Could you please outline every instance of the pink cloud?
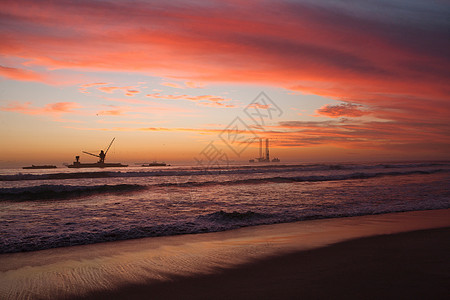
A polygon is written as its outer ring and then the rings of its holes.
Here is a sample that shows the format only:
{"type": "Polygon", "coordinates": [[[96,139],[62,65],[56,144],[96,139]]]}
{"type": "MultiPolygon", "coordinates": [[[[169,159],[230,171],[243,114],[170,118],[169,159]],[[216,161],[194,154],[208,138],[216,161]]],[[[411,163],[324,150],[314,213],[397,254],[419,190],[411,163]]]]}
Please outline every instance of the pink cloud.
{"type": "Polygon", "coordinates": [[[2,76],[9,79],[25,81],[44,81],[45,77],[44,75],[28,70],[17,68],[1,66],[0,64],[0,76],[2,76]]]}
{"type": "MultiPolygon", "coordinates": [[[[132,6],[112,2],[80,1],[75,4],[52,2],[36,6],[30,1],[18,1],[2,7],[12,23],[27,19],[29,26],[43,29],[32,34],[25,30],[5,24],[1,52],[12,56],[17,55],[29,59],[31,64],[38,64],[53,68],[81,68],[87,70],[121,70],[149,72],[190,79],[184,84],[191,87],[193,80],[227,82],[231,81],[267,83],[322,95],[345,97],[347,91],[366,93],[377,92],[382,89],[390,93],[430,95],[448,95],[445,86],[440,78],[448,76],[448,59],[441,49],[447,49],[448,43],[444,31],[428,26],[426,30],[419,25],[405,26],[395,19],[390,28],[386,28],[386,20],[378,20],[374,17],[366,18],[331,6],[327,7],[320,3],[312,5],[307,2],[292,2],[282,1],[264,4],[253,1],[247,2],[212,2],[210,6],[174,4],[159,2],[156,6],[140,2],[132,6]],[[59,24],[59,30],[66,34],[56,36],[46,29],[48,24],[59,24]],[[132,19],[120,23],[125,8],[132,19]],[[82,23],[78,14],[70,13],[75,10],[82,12],[82,23]],[[344,92],[336,94],[333,90],[344,92]]],[[[185,87],[177,83],[165,82],[170,86],[180,88],[185,87]]]]}
{"type": "MultiPolygon", "coordinates": [[[[211,81],[271,82],[278,85],[295,86],[300,81],[309,80],[327,83],[350,84],[351,80],[359,79],[354,85],[382,78],[384,82],[394,81],[394,85],[404,82],[416,81],[415,75],[423,64],[436,68],[436,72],[426,72],[430,76],[445,71],[445,67],[439,63],[446,42],[441,30],[422,31],[419,25],[409,27],[394,23],[389,30],[385,30],[386,22],[372,18],[365,18],[321,4],[311,5],[306,2],[293,3],[285,1],[264,4],[256,2],[213,1],[210,6],[173,4],[161,2],[152,5],[141,2],[131,6],[112,2],[80,1],[76,4],[45,3],[38,7],[31,5],[32,1],[18,1],[1,7],[10,17],[10,22],[26,19],[32,26],[45,28],[50,24],[59,24],[64,36],[55,36],[50,30],[43,30],[31,35],[27,31],[8,27],[4,35],[6,42],[1,51],[12,55],[22,52],[34,62],[55,67],[81,67],[95,69],[135,70],[152,71],[169,71],[170,75],[186,75],[211,81]],[[429,47],[418,45],[417,38],[439,42],[429,47]],[[125,8],[132,19],[122,22],[122,13],[125,8]],[[34,41],[43,41],[30,47],[24,47],[34,41]],[[81,17],[71,11],[82,11],[82,22],[81,17]],[[413,62],[408,67],[400,62],[413,62]],[[392,39],[403,34],[403,39],[392,39]],[[441,56],[430,56],[434,51],[441,56]]],[[[427,76],[420,81],[431,82],[427,76]]],[[[170,83],[173,87],[181,85],[170,83]]]]}

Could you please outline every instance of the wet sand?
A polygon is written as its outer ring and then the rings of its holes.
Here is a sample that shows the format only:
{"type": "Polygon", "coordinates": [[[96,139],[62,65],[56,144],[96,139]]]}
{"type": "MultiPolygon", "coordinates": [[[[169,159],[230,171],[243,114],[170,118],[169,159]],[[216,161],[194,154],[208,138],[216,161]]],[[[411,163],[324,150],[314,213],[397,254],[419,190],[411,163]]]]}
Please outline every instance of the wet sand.
{"type": "Polygon", "coordinates": [[[348,298],[371,299],[379,298],[438,299],[448,295],[450,239],[450,209],[331,219],[315,220],[292,223],[250,227],[226,232],[142,239],[54,249],[25,253],[6,254],[0,255],[0,299],[59,299],[80,298],[103,299],[109,298],[136,299],[312,299],[348,298]]]}
{"type": "Polygon", "coordinates": [[[450,228],[445,228],[357,239],[322,248],[298,252],[261,260],[231,269],[219,271],[214,275],[187,277],[176,277],[170,282],[126,286],[114,291],[90,294],[90,299],[109,299],[113,298],[124,299],[447,299],[450,294],[450,228]]]}

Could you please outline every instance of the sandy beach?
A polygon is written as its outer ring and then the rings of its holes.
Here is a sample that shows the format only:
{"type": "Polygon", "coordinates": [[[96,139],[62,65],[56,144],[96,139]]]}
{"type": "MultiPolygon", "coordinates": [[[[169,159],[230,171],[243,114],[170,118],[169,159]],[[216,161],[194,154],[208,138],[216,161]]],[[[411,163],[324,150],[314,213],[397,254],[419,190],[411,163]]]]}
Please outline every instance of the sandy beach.
{"type": "Polygon", "coordinates": [[[225,232],[153,238],[51,249],[25,253],[4,254],[0,256],[0,294],[2,299],[60,299],[79,298],[104,299],[108,298],[129,299],[326,299],[333,298],[371,299],[386,298],[443,299],[448,293],[450,238],[450,209],[330,219],[315,220],[292,223],[250,227],[225,232]]]}
{"type": "Polygon", "coordinates": [[[449,261],[450,241],[450,228],[444,228],[357,239],[322,248],[298,252],[261,260],[226,270],[219,270],[217,274],[189,277],[176,277],[169,282],[125,286],[117,290],[90,294],[90,299],[110,299],[115,297],[125,299],[447,299],[450,292],[448,284],[450,265],[449,261]]]}

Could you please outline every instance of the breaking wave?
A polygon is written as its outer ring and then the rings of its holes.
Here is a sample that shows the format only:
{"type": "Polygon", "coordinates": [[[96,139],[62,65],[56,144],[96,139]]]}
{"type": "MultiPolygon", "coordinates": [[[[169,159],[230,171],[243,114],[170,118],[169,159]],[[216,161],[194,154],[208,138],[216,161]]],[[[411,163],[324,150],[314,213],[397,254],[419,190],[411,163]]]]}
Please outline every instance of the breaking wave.
{"type": "MultiPolygon", "coordinates": [[[[125,228],[117,228],[111,229],[111,227],[97,228],[89,232],[73,232],[64,234],[57,236],[51,234],[46,238],[36,240],[34,237],[30,237],[24,236],[19,240],[12,241],[0,240],[0,253],[6,253],[26,251],[33,251],[59,247],[123,240],[150,237],[213,232],[228,230],[247,226],[274,223],[275,215],[261,214],[250,211],[240,213],[235,211],[229,213],[222,211],[212,213],[198,216],[184,222],[176,222],[165,224],[141,224],[137,226],[125,228]]],[[[70,226],[74,224],[63,224],[60,226],[70,226]]]]}
{"type": "Polygon", "coordinates": [[[450,167],[449,163],[437,163],[421,163],[399,164],[370,164],[366,165],[344,164],[322,164],[300,165],[287,165],[237,166],[221,167],[205,169],[198,167],[170,169],[155,169],[151,171],[136,171],[128,169],[130,171],[100,171],[60,173],[33,174],[25,173],[21,173],[10,175],[0,175],[0,181],[17,181],[40,180],[54,180],[75,179],[98,178],[143,177],[178,176],[204,175],[243,174],[285,173],[292,172],[336,171],[343,170],[355,171],[360,170],[389,169],[434,168],[438,167],[444,169],[450,167]]]}
{"type": "Polygon", "coordinates": [[[450,163],[367,164],[266,165],[236,166],[228,168],[214,168],[206,171],[200,168],[154,169],[130,168],[121,170],[56,173],[44,173],[0,175],[0,181],[19,181],[15,182],[3,182],[4,187],[0,189],[0,203],[2,207],[0,253],[41,250],[51,248],[150,237],[223,231],[248,226],[317,219],[365,215],[404,211],[450,208],[449,172],[450,163]],[[301,182],[324,182],[311,188],[301,182]],[[101,178],[98,180],[63,180],[80,178],[101,178]],[[103,195],[111,201],[96,201],[96,195],[103,200],[103,195]],[[84,197],[94,201],[78,203],[84,197]],[[22,180],[37,180],[34,182],[19,182],[22,180]],[[269,188],[264,188],[259,184],[268,184],[269,188]],[[159,178],[150,178],[153,176],[168,176],[159,178]],[[330,189],[329,181],[335,181],[330,189]],[[19,201],[31,201],[26,204],[19,201]]]}
{"type": "Polygon", "coordinates": [[[160,186],[177,186],[181,187],[196,186],[219,185],[251,184],[276,183],[308,182],[332,181],[336,181],[356,179],[366,179],[389,176],[399,176],[421,174],[431,174],[445,172],[450,172],[450,170],[440,169],[432,170],[425,171],[421,170],[398,172],[386,172],[360,173],[362,172],[337,175],[324,175],[300,176],[284,177],[280,176],[264,178],[254,178],[225,181],[206,181],[202,182],[190,181],[183,183],[167,183],[157,184],[160,186]]]}
{"type": "Polygon", "coordinates": [[[198,217],[199,220],[203,220],[215,222],[230,222],[243,221],[258,220],[270,217],[270,215],[266,214],[257,213],[252,211],[240,212],[235,211],[231,212],[225,212],[222,210],[216,212],[198,217]]]}
{"type": "Polygon", "coordinates": [[[120,184],[116,185],[107,185],[85,186],[55,185],[42,185],[30,187],[10,188],[0,188],[0,200],[24,201],[35,200],[42,200],[61,199],[82,197],[97,194],[113,194],[136,191],[145,189],[145,186],[134,184],[120,184]]]}
{"type": "MultiPolygon", "coordinates": [[[[226,212],[222,210],[211,213],[198,216],[189,220],[163,224],[141,224],[136,226],[123,228],[107,226],[103,228],[97,228],[82,232],[78,231],[71,231],[57,235],[52,232],[48,232],[48,235],[43,235],[39,237],[25,235],[20,238],[0,240],[0,253],[8,253],[43,250],[52,248],[72,246],[150,237],[169,236],[187,234],[193,234],[224,231],[251,226],[310,220],[380,214],[386,213],[399,212],[421,209],[439,209],[448,208],[448,205],[442,204],[423,207],[409,207],[394,209],[387,209],[381,208],[377,210],[372,209],[352,210],[338,212],[328,212],[315,209],[304,210],[302,214],[298,215],[257,213],[252,211],[240,212],[235,211],[231,212],[226,212]]],[[[60,226],[73,226],[72,222],[60,226]]]]}
{"type": "MultiPolygon", "coordinates": [[[[335,175],[331,175],[293,176],[289,177],[283,176],[278,176],[262,178],[251,178],[230,180],[192,181],[178,183],[166,182],[149,185],[131,184],[101,185],[85,186],[63,185],[41,185],[29,187],[5,188],[0,188],[0,200],[17,201],[24,201],[61,199],[76,198],[98,194],[119,194],[129,192],[140,191],[154,187],[175,187],[180,188],[201,187],[219,185],[225,186],[247,184],[245,185],[272,183],[316,182],[333,181],[338,181],[375,178],[389,176],[399,176],[419,174],[431,174],[443,172],[450,172],[450,170],[441,169],[424,171],[423,170],[407,171],[385,172],[362,173],[362,172],[335,175]]],[[[232,214],[230,215],[223,215],[222,218],[229,217],[240,217],[232,214]]]]}

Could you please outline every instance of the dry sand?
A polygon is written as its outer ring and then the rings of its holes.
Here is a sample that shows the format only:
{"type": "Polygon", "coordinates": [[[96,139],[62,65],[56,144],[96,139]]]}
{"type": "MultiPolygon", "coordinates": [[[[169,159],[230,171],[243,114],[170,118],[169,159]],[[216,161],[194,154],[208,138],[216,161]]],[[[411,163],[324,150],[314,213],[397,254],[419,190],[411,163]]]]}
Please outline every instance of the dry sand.
{"type": "Polygon", "coordinates": [[[139,299],[339,299],[347,298],[360,299],[400,298],[407,299],[442,299],[449,294],[450,209],[307,221],[293,223],[250,227],[226,232],[143,239],[45,250],[41,251],[0,255],[0,299],[55,299],[81,298],[104,299],[108,298],[139,299]]]}

